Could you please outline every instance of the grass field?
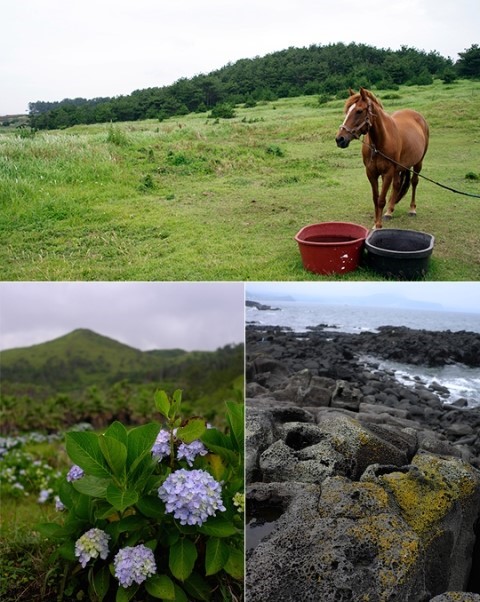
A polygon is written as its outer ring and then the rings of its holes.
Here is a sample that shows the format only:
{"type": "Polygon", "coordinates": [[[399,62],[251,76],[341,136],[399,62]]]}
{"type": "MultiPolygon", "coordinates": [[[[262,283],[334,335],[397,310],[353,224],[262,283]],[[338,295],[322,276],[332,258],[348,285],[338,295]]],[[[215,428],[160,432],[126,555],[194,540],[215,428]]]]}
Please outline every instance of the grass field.
{"type": "MultiPolygon", "coordinates": [[[[317,276],[304,271],[294,236],[303,225],[323,221],[352,221],[369,227],[373,226],[373,202],[361,158],[359,141],[344,150],[336,148],[334,137],[343,117],[343,99],[320,104],[316,96],[280,100],[250,108],[237,108],[235,119],[215,121],[200,113],[170,120],[84,126],[53,132],[38,132],[32,137],[20,137],[11,132],[0,134],[1,267],[3,280],[322,280],[317,276]]],[[[453,188],[480,195],[480,82],[461,82],[448,86],[440,82],[428,87],[403,87],[397,91],[374,91],[382,100],[387,111],[408,107],[422,111],[431,126],[431,141],[422,173],[453,188]]],[[[388,227],[416,229],[434,234],[436,240],[428,280],[480,280],[479,211],[480,199],[454,194],[422,179],[417,192],[417,218],[408,218],[408,197],[401,201],[388,227]]],[[[366,280],[379,278],[364,268],[343,276],[342,280],[366,280]]]]}

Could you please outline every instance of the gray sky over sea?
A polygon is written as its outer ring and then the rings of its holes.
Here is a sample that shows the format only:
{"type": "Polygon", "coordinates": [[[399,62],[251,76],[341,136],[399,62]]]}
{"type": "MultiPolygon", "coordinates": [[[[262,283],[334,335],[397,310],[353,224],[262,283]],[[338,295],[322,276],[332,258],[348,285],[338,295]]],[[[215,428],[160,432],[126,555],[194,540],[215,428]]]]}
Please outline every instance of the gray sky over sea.
{"type": "Polygon", "coordinates": [[[368,305],[374,307],[378,304],[387,304],[399,307],[417,307],[421,309],[470,313],[480,313],[480,282],[323,282],[319,283],[271,282],[261,282],[246,284],[246,297],[253,300],[262,299],[270,299],[291,297],[296,300],[308,299],[333,304],[341,303],[347,305],[368,305]]]}
{"type": "Polygon", "coordinates": [[[0,349],[28,346],[56,338],[79,328],[86,328],[141,350],[179,348],[187,350],[214,350],[225,345],[244,342],[244,283],[201,283],[93,282],[0,282],[0,349]]]}
{"type": "Polygon", "coordinates": [[[28,112],[28,102],[53,101],[78,97],[91,98],[129,94],[138,89],[169,85],[181,78],[212,71],[243,58],[252,58],[288,48],[353,42],[397,50],[404,46],[436,52],[457,61],[459,53],[479,42],[480,4],[477,0],[409,0],[382,2],[375,0],[295,0],[243,0],[239,3],[226,0],[183,0],[179,2],[156,0],[41,0],[17,0],[3,3],[0,43],[0,80],[2,84],[0,115],[28,112]]]}

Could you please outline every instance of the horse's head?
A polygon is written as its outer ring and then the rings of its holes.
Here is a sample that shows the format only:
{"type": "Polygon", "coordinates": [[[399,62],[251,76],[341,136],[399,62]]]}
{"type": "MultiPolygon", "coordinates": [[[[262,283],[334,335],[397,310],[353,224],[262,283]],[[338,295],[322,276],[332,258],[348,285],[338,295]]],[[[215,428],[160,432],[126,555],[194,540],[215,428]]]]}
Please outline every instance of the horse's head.
{"type": "Polygon", "coordinates": [[[374,116],[372,109],[373,105],[376,104],[381,107],[381,104],[372,93],[361,87],[360,92],[355,94],[350,88],[350,96],[347,100],[345,106],[345,118],[336,135],[336,144],[341,148],[347,148],[352,139],[357,139],[368,132],[372,124],[374,116]]]}

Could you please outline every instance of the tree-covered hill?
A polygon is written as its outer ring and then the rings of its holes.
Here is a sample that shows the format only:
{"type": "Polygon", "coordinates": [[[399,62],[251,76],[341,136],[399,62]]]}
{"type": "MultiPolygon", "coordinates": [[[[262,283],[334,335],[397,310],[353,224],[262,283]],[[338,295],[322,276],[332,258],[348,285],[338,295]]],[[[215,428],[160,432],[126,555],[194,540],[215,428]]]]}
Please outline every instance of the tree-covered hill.
{"type": "Polygon", "coordinates": [[[215,351],[185,351],[180,349],[141,351],[86,329],[79,329],[52,341],[29,347],[7,350],[0,353],[2,384],[1,432],[38,428],[57,428],[80,421],[90,421],[97,425],[105,424],[115,418],[121,417],[133,423],[144,422],[152,412],[154,390],[161,388],[171,393],[177,388],[184,389],[188,411],[205,411],[211,419],[217,415],[219,402],[236,396],[242,390],[244,361],[243,344],[228,345],[215,351]]]}
{"type": "Polygon", "coordinates": [[[41,129],[55,129],[80,124],[139,120],[147,118],[163,118],[195,112],[203,112],[222,104],[254,103],[258,101],[309,94],[334,95],[357,86],[392,88],[402,84],[430,84],[435,76],[451,81],[458,75],[465,77],[480,77],[479,47],[475,45],[461,54],[457,64],[435,52],[426,53],[406,46],[399,50],[379,49],[367,45],[338,43],[324,46],[315,44],[307,48],[291,48],[252,59],[242,59],[210,73],[198,75],[190,79],[183,78],[169,86],[137,90],[128,95],[111,98],[68,99],[58,102],[37,101],[29,104],[31,127],[41,129]]]}

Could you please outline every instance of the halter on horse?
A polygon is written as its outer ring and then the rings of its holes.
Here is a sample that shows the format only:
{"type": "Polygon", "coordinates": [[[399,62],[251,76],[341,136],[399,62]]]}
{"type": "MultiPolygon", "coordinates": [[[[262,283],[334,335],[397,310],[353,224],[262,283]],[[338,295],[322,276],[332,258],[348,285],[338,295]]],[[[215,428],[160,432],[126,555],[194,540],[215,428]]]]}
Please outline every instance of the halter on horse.
{"type": "Polygon", "coordinates": [[[393,184],[386,212],[383,219],[391,219],[395,206],[406,193],[411,183],[412,187],[412,197],[409,214],[415,216],[416,212],[415,195],[423,160],[428,147],[429,131],[426,121],[418,112],[408,109],[399,110],[390,115],[384,111],[382,103],[368,90],[361,88],[358,94],[350,90],[350,96],[345,105],[345,118],[337,133],[336,142],[340,148],[346,148],[352,140],[364,135],[362,154],[367,176],[370,182],[375,210],[375,228],[382,228],[382,217],[389,188],[393,184]],[[379,193],[378,179],[381,175],[382,185],[379,193]],[[410,171],[412,167],[414,171],[412,178],[410,171]]]}

